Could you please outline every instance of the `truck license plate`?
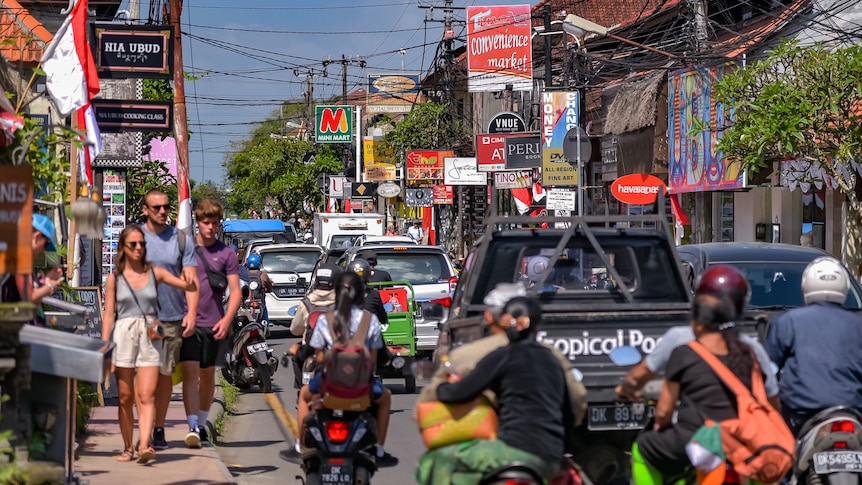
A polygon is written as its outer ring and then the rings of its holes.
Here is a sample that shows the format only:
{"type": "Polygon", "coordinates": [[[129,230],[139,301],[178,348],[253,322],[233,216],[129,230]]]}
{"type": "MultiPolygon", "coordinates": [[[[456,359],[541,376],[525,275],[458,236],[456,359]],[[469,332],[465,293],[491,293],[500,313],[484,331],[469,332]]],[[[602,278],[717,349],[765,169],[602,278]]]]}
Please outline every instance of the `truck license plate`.
{"type": "Polygon", "coordinates": [[[646,425],[647,421],[655,416],[655,406],[641,403],[619,403],[621,404],[601,405],[590,405],[588,409],[588,429],[594,430],[641,429],[646,425]]]}
{"type": "Polygon", "coordinates": [[[862,452],[854,451],[830,451],[815,453],[813,456],[814,469],[816,474],[835,472],[862,472],[862,452]]]}
{"type": "Polygon", "coordinates": [[[325,485],[353,485],[353,468],[352,463],[345,459],[344,463],[337,464],[331,463],[322,463],[320,469],[321,483],[325,485]]]}
{"type": "Polygon", "coordinates": [[[253,344],[247,346],[247,350],[250,355],[261,351],[265,351],[268,350],[268,344],[265,342],[261,342],[253,344]]]}

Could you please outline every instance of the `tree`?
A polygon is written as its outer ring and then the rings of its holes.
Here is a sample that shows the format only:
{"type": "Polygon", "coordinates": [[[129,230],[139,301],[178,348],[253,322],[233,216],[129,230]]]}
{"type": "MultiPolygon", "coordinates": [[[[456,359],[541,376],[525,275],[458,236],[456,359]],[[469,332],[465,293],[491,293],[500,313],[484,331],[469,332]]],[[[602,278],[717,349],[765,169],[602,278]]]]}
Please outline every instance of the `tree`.
{"type": "Polygon", "coordinates": [[[197,205],[197,203],[206,198],[210,198],[217,201],[227,208],[227,192],[211,181],[207,181],[203,183],[196,183],[194,180],[190,181],[191,188],[191,195],[193,207],[197,205]]]}
{"type": "MultiPolygon", "coordinates": [[[[446,149],[461,150],[472,147],[472,133],[463,120],[453,117],[448,105],[434,103],[425,103],[417,106],[383,138],[381,150],[391,150],[397,163],[403,164],[407,151],[425,149],[446,149]]],[[[447,251],[456,251],[460,256],[464,248],[458,248],[457,243],[460,239],[457,235],[462,229],[458,223],[457,214],[453,206],[442,206],[439,210],[442,236],[441,240],[445,242],[447,251]]],[[[384,118],[383,123],[392,123],[384,118]]]]}
{"type": "Polygon", "coordinates": [[[768,53],[767,58],[723,77],[712,88],[713,96],[733,116],[727,127],[715,127],[723,132],[716,149],[729,159],[754,172],[770,166],[775,162],[793,160],[791,177],[805,188],[807,184],[837,188],[847,197],[850,217],[845,221],[846,243],[842,249],[842,256],[846,265],[858,278],[859,274],[862,206],[856,184],[862,169],[856,160],[862,147],[862,45],[836,47],[820,43],[805,48],[794,41],[787,41],[768,53]]]}

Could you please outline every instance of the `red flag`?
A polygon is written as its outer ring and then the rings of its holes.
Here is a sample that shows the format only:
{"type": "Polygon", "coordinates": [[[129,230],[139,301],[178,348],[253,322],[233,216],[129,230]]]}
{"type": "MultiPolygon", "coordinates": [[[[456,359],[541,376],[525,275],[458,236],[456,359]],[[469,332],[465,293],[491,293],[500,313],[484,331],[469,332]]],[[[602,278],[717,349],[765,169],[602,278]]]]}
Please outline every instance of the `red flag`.
{"type": "Polygon", "coordinates": [[[176,225],[177,229],[191,237],[193,236],[192,219],[192,202],[190,196],[190,188],[189,181],[183,169],[178,170],[178,188],[179,194],[178,215],[176,225]]]}
{"type": "Polygon", "coordinates": [[[82,141],[84,145],[82,149],[78,152],[79,171],[82,179],[86,181],[88,185],[92,187],[93,181],[92,163],[102,150],[102,144],[100,131],[98,127],[94,111],[91,104],[89,102],[86,106],[77,110],[78,129],[84,132],[82,141]]]}
{"type": "Polygon", "coordinates": [[[42,57],[41,62],[46,75],[46,85],[49,95],[63,117],[68,116],[77,109],[85,107],[100,91],[99,79],[92,53],[87,41],[87,18],[88,0],[78,0],[56,34],[42,57]]]}
{"type": "Polygon", "coordinates": [[[670,197],[672,211],[678,222],[683,225],[689,224],[690,221],[683,211],[680,203],[678,194],[670,194],[669,199],[670,197]]]}

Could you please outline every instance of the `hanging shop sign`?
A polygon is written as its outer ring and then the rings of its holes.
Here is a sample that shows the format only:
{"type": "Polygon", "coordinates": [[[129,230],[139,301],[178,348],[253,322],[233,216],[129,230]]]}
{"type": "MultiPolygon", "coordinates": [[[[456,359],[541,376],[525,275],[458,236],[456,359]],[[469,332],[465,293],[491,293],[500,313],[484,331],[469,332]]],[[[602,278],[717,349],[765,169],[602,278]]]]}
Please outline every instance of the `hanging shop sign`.
{"type": "Polygon", "coordinates": [[[368,199],[373,197],[377,190],[378,184],[375,182],[354,182],[350,184],[350,199],[368,199]]]}
{"type": "Polygon", "coordinates": [[[316,112],[315,125],[316,129],[315,138],[315,142],[320,143],[350,143],[353,138],[353,110],[352,106],[331,106],[319,105],[315,107],[316,112]]]}
{"type": "Polygon", "coordinates": [[[28,165],[12,166],[0,166],[0,213],[0,273],[23,274],[31,274],[33,270],[32,248],[31,244],[32,234],[33,184],[32,167],[28,165]]]}
{"type": "Polygon", "coordinates": [[[127,131],[144,132],[169,132],[173,130],[173,103],[169,101],[148,101],[136,100],[132,101],[109,99],[93,99],[92,104],[100,131],[107,132],[123,132],[127,131]]]}
{"type": "Polygon", "coordinates": [[[452,205],[454,202],[454,194],[453,187],[449,185],[435,185],[432,190],[433,194],[433,204],[442,205],[452,205]]]}
{"type": "Polygon", "coordinates": [[[468,91],[473,92],[502,91],[506,90],[523,91],[530,91],[533,85],[532,64],[532,38],[531,5],[505,5],[503,6],[467,6],[467,35],[468,91]]]}
{"type": "Polygon", "coordinates": [[[127,193],[126,182],[127,172],[123,170],[105,169],[103,173],[103,205],[108,215],[104,227],[104,234],[102,240],[102,284],[113,270],[118,251],[118,245],[120,234],[126,226],[127,193]]]}
{"type": "Polygon", "coordinates": [[[172,27],[133,25],[120,25],[112,23],[94,23],[92,27],[96,65],[100,78],[148,78],[171,79],[173,71],[173,46],[174,32],[172,27]]]}
{"type": "Polygon", "coordinates": [[[541,141],[539,136],[531,136],[509,135],[504,140],[504,146],[505,168],[508,170],[527,169],[540,168],[542,164],[542,158],[541,141]]]}
{"type": "Polygon", "coordinates": [[[368,113],[409,113],[419,99],[420,74],[416,73],[412,74],[403,73],[395,75],[379,74],[368,74],[367,99],[366,105],[368,113]]]}
{"type": "Polygon", "coordinates": [[[396,168],[393,164],[392,166],[366,166],[364,169],[364,179],[370,181],[389,181],[397,179],[397,173],[396,168]]]}
{"type": "Polygon", "coordinates": [[[564,144],[567,132],[572,128],[579,126],[579,108],[580,100],[578,92],[543,92],[541,96],[542,118],[541,140],[543,184],[551,186],[567,186],[578,185],[578,170],[567,163],[564,151],[564,144]]]}
{"type": "Polygon", "coordinates": [[[494,187],[497,189],[502,189],[525,188],[531,187],[533,183],[533,175],[532,171],[505,171],[494,173],[494,187]]]}
{"type": "Polygon", "coordinates": [[[552,189],[547,192],[546,209],[551,210],[559,210],[574,211],[576,206],[576,198],[577,194],[574,190],[558,189],[552,189]]]}
{"type": "Polygon", "coordinates": [[[447,185],[487,185],[487,173],[477,171],[477,158],[451,157],[444,158],[444,183],[447,185]]]}
{"type": "Polygon", "coordinates": [[[433,203],[433,188],[408,188],[405,192],[405,204],[409,207],[431,207],[433,203]]]}
{"type": "Polygon", "coordinates": [[[521,133],[527,131],[525,122],[518,114],[511,112],[502,112],[493,116],[489,122],[487,131],[491,134],[514,133],[521,133]]]}
{"type": "Polygon", "coordinates": [[[656,203],[658,193],[664,194],[666,190],[664,182],[660,179],[652,175],[646,174],[630,174],[616,179],[611,185],[610,190],[611,194],[621,202],[634,205],[642,205],[656,203]]]}
{"type": "Polygon", "coordinates": [[[406,155],[407,180],[442,180],[444,177],[444,159],[447,157],[454,157],[454,152],[450,150],[446,151],[440,150],[420,150],[416,151],[408,151],[406,155]]]}
{"type": "Polygon", "coordinates": [[[379,185],[377,190],[377,194],[383,197],[388,198],[392,198],[396,197],[401,193],[401,189],[399,185],[392,182],[386,182],[379,185]]]}

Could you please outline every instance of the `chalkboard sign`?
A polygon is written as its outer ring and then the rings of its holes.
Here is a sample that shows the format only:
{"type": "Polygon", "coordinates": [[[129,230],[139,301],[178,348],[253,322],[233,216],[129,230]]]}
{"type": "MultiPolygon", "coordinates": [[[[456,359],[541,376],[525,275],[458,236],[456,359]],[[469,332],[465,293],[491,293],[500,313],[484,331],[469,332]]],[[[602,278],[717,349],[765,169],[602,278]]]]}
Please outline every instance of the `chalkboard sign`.
{"type": "Polygon", "coordinates": [[[78,287],[72,288],[70,294],[59,292],[53,296],[68,302],[78,304],[86,307],[90,310],[90,314],[83,326],[78,328],[78,333],[95,338],[101,338],[102,324],[102,292],[100,287],[78,287]]]}

